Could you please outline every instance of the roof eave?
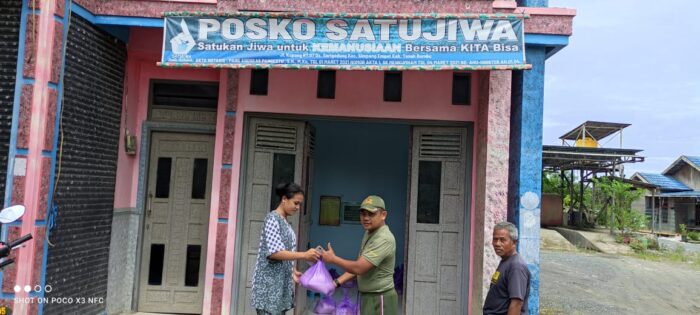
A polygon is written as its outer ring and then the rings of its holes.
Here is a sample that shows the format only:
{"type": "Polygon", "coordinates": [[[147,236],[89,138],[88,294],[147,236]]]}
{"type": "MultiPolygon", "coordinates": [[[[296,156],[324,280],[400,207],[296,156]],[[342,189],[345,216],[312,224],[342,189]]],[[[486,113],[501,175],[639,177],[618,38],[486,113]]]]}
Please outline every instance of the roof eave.
{"type": "Polygon", "coordinates": [[[697,165],[690,160],[685,156],[681,156],[678,158],[660,174],[664,175],[668,175],[675,174],[681,167],[681,162],[683,162],[688,165],[700,172],[700,166],[697,165]]]}

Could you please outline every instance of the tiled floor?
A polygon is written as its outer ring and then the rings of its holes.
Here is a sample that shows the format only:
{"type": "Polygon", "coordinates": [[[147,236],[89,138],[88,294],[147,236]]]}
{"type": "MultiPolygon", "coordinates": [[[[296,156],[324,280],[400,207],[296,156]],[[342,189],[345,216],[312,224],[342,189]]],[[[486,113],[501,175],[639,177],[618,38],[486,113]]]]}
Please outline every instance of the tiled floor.
{"type": "MultiPolygon", "coordinates": [[[[313,309],[320,298],[320,296],[313,296],[315,297],[310,297],[307,303],[308,309],[302,314],[307,315],[315,315],[313,309]]],[[[336,303],[340,303],[343,299],[344,293],[342,290],[337,290],[334,294],[334,299],[336,303]]],[[[350,300],[354,303],[358,303],[356,302],[357,294],[357,289],[351,289],[348,293],[350,300]]],[[[398,315],[402,315],[402,308],[403,296],[399,295],[399,311],[398,315]]],[[[289,314],[294,314],[290,312],[289,314]]]]}
{"type": "MultiPolygon", "coordinates": [[[[313,309],[320,298],[317,294],[313,296],[308,298],[307,306],[307,310],[302,315],[315,315],[313,309]]],[[[336,303],[340,303],[344,296],[344,292],[341,290],[337,290],[334,294],[334,299],[336,303]]],[[[356,303],[357,293],[357,289],[352,289],[348,291],[348,295],[350,299],[353,303],[356,303]]],[[[169,315],[162,313],[148,313],[138,312],[136,313],[124,313],[120,315],[169,315]]],[[[402,296],[399,296],[399,314],[397,315],[402,315],[401,311],[402,309],[402,305],[403,300],[402,296]]],[[[286,315],[292,315],[295,313],[293,311],[289,311],[286,315]]]]}

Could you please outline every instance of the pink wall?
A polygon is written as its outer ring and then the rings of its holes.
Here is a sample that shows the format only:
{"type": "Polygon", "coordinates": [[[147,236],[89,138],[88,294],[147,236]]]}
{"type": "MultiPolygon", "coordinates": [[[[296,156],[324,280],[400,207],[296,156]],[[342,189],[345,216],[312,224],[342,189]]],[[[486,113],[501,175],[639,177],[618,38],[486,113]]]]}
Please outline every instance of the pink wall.
{"type": "Polygon", "coordinates": [[[377,12],[433,12],[456,13],[468,12],[485,13],[491,11],[491,1],[483,0],[478,1],[452,0],[430,1],[400,0],[315,0],[299,1],[277,0],[217,0],[215,4],[205,4],[185,2],[157,1],[109,0],[73,0],[77,3],[92,12],[99,15],[138,16],[161,17],[163,12],[169,11],[210,12],[234,12],[239,10],[308,12],[352,12],[356,13],[377,12]]]}
{"type": "MultiPolygon", "coordinates": [[[[239,92],[239,112],[253,112],[286,113],[304,115],[381,118],[388,119],[465,121],[474,121],[476,116],[477,98],[476,89],[472,89],[472,106],[451,106],[452,71],[403,71],[403,85],[402,102],[383,102],[383,72],[375,71],[338,71],[336,77],[336,99],[316,99],[316,90],[317,72],[310,70],[292,70],[272,69],[269,76],[269,94],[265,96],[249,95],[251,70],[242,70],[240,75],[239,92]]],[[[474,84],[479,79],[480,74],[474,71],[472,80],[474,84]]]]}
{"type": "Polygon", "coordinates": [[[142,124],[147,118],[149,83],[151,79],[187,80],[198,81],[219,81],[219,69],[167,69],[156,66],[156,62],[159,60],[162,37],[162,29],[143,29],[132,29],[128,49],[128,55],[125,84],[126,84],[124,102],[122,114],[121,140],[124,136],[125,128],[129,129],[130,134],[137,136],[137,151],[135,155],[127,155],[124,150],[124,143],[122,139],[119,143],[119,153],[115,191],[115,208],[127,208],[136,206],[139,173],[139,159],[142,140],[141,138],[142,124]]]}

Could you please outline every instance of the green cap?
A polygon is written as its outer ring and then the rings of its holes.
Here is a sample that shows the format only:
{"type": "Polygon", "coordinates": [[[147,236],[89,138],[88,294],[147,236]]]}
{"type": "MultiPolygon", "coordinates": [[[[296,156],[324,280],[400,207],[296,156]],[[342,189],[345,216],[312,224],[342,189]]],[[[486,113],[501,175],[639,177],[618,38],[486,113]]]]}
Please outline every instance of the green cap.
{"type": "Polygon", "coordinates": [[[380,197],[375,195],[371,195],[367,197],[366,197],[361,204],[360,209],[363,209],[373,213],[376,212],[381,209],[386,210],[385,204],[384,200],[380,197]]]}

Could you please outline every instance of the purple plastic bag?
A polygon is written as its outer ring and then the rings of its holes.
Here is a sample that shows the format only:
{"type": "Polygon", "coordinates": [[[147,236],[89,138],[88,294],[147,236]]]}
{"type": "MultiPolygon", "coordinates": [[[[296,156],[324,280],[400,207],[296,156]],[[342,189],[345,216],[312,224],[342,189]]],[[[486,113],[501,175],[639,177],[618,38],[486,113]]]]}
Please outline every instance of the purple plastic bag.
{"type": "Polygon", "coordinates": [[[335,288],[335,284],[333,283],[333,279],[326,268],[322,260],[320,260],[304,272],[300,278],[300,283],[303,287],[315,292],[320,293],[326,295],[330,295],[334,292],[335,288]]]}
{"type": "Polygon", "coordinates": [[[314,308],[314,313],[317,314],[334,314],[336,308],[336,304],[332,297],[333,296],[327,295],[321,299],[319,300],[314,308]]]}
{"type": "Polygon", "coordinates": [[[352,279],[352,280],[344,282],[345,283],[341,284],[341,287],[344,288],[350,289],[358,287],[357,286],[357,282],[355,278],[352,279]]]}
{"type": "MultiPolygon", "coordinates": [[[[359,303],[352,303],[349,296],[349,288],[343,288],[344,296],[342,300],[336,307],[334,315],[359,315],[359,303]]],[[[359,299],[359,291],[357,296],[359,299]]]]}
{"type": "Polygon", "coordinates": [[[357,305],[351,302],[348,296],[346,295],[343,299],[340,304],[338,304],[335,310],[335,315],[357,315],[359,314],[357,305]]]}
{"type": "Polygon", "coordinates": [[[404,265],[402,264],[395,268],[393,278],[394,282],[394,286],[396,290],[399,295],[402,295],[403,283],[403,281],[404,265]]]}

